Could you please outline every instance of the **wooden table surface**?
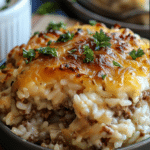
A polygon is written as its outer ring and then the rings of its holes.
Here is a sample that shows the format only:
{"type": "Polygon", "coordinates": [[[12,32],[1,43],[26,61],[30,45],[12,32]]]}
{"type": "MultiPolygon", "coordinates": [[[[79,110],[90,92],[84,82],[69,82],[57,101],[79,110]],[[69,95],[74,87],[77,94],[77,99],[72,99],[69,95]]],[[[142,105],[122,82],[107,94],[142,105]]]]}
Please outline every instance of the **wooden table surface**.
{"type": "MultiPolygon", "coordinates": [[[[56,23],[61,21],[67,24],[67,26],[70,26],[75,24],[76,22],[77,24],[77,21],[69,18],[67,17],[62,16],[58,15],[34,15],[32,18],[31,26],[32,26],[31,34],[32,36],[34,32],[39,31],[45,31],[46,28],[49,23],[53,21],[56,22],[56,23]]],[[[5,148],[0,145],[0,150],[5,150],[5,148]]]]}

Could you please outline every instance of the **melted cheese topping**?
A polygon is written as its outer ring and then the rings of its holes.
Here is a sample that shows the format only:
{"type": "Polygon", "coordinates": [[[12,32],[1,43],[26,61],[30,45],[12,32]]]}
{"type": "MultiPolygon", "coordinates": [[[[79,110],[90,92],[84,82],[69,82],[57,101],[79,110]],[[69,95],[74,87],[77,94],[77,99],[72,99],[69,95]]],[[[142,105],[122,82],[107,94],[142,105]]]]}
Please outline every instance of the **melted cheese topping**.
{"type": "Polygon", "coordinates": [[[150,81],[149,75],[150,67],[150,54],[149,42],[145,41],[128,29],[119,29],[117,26],[109,30],[104,24],[97,23],[95,26],[85,25],[82,26],[78,24],[72,27],[67,28],[67,30],[75,34],[74,38],[66,42],[59,42],[61,43],[54,42],[49,46],[53,48],[57,48],[57,57],[48,56],[36,53],[36,56],[31,63],[27,64],[26,65],[23,56],[22,48],[28,49],[35,49],[41,47],[46,47],[48,41],[50,40],[55,41],[59,38],[60,34],[66,33],[66,30],[62,29],[58,32],[41,33],[38,35],[32,37],[29,41],[27,45],[23,45],[15,48],[9,53],[8,58],[8,63],[15,61],[14,67],[20,67],[20,73],[17,77],[12,89],[16,91],[20,88],[30,88],[34,82],[38,87],[38,85],[47,83],[54,79],[59,81],[64,78],[72,78],[75,82],[84,86],[86,91],[91,91],[102,85],[108,93],[112,93],[114,97],[118,97],[118,93],[124,93],[128,94],[131,98],[135,99],[140,95],[143,90],[148,89],[150,81]],[[96,44],[92,38],[96,31],[100,31],[101,28],[111,39],[111,47],[101,48],[96,52],[95,49],[96,44]],[[85,58],[83,45],[88,44],[94,53],[94,61],[89,63],[84,63],[83,60],[85,58]],[[134,61],[129,54],[134,48],[136,51],[140,48],[143,49],[145,54],[134,61]],[[113,61],[117,62],[123,67],[118,67],[113,65],[113,61]],[[77,51],[70,54],[69,51],[73,49],[77,49],[77,51]],[[105,74],[108,76],[103,80],[101,76],[105,74]],[[89,31],[94,34],[88,34],[89,31]],[[46,34],[48,38],[44,38],[46,34]]]}

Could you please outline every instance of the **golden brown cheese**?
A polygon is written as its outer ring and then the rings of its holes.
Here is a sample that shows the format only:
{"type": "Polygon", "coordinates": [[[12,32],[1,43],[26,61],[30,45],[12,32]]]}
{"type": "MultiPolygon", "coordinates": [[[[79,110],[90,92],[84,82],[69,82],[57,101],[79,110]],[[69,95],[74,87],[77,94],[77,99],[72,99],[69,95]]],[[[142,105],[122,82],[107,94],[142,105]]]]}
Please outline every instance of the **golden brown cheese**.
{"type": "MultiPolygon", "coordinates": [[[[41,146],[47,145],[47,138],[50,145],[59,142],[65,146],[69,144],[69,149],[74,149],[72,146],[83,149],[101,149],[106,148],[110,150],[123,146],[131,144],[129,141],[134,139],[135,134],[143,135],[147,138],[148,134],[145,134],[149,128],[147,128],[149,124],[149,100],[150,96],[148,91],[150,90],[150,54],[149,41],[141,38],[128,29],[119,29],[118,25],[111,29],[109,29],[102,24],[98,23],[94,26],[86,25],[77,25],[67,28],[67,30],[53,31],[32,36],[27,45],[16,46],[8,55],[7,64],[6,68],[0,71],[0,117],[7,125],[12,126],[12,131],[23,138],[34,143],[40,140],[41,146]],[[95,43],[93,37],[96,31],[101,30],[110,37],[111,47],[106,47],[95,50],[95,43]],[[57,49],[57,57],[53,57],[49,55],[40,54],[36,49],[42,47],[46,47],[49,40],[53,41],[49,46],[57,49]],[[84,62],[85,57],[83,46],[88,44],[94,54],[94,61],[87,63],[84,62]],[[23,47],[27,50],[34,49],[36,54],[30,63],[26,64],[25,60],[28,59],[23,57],[23,47]],[[65,42],[56,42],[60,35],[68,31],[75,34],[72,40],[65,42]],[[144,55],[133,60],[129,53],[133,50],[138,50],[139,48],[144,51],[144,55]],[[122,66],[120,67],[113,65],[113,61],[117,62],[122,66]],[[26,134],[20,130],[23,127],[26,131],[26,134]],[[77,50],[72,53],[69,52],[74,49],[77,50]],[[105,79],[102,75],[106,75],[105,79]],[[36,119],[39,123],[35,123],[36,119]],[[46,134],[43,136],[44,131],[46,134]]],[[[137,141],[142,140],[144,136],[137,138],[137,141]]]]}
{"type": "Polygon", "coordinates": [[[40,54],[36,53],[35,59],[29,64],[25,64],[25,58],[23,58],[23,53],[22,49],[23,47],[28,50],[31,49],[35,49],[41,47],[46,47],[48,40],[56,41],[60,35],[66,32],[66,30],[62,29],[58,32],[41,33],[32,37],[29,41],[27,45],[23,45],[19,47],[14,48],[8,56],[8,62],[14,62],[14,67],[20,67],[20,75],[17,76],[17,80],[13,85],[13,90],[17,91],[17,89],[26,87],[29,88],[32,84],[32,82],[36,83],[37,85],[49,82],[53,79],[59,80],[65,77],[73,76],[75,82],[82,84],[90,89],[91,91],[93,83],[97,85],[104,85],[105,89],[110,92],[117,96],[118,91],[122,91],[122,93],[126,93],[134,99],[140,95],[141,91],[146,89],[149,81],[150,59],[149,53],[150,51],[148,42],[144,42],[140,37],[128,29],[119,29],[117,25],[115,28],[109,29],[102,24],[98,23],[94,26],[86,25],[82,26],[78,24],[72,27],[67,28],[67,30],[75,34],[74,39],[67,42],[59,42],[61,43],[54,42],[49,46],[53,48],[57,48],[57,57],[47,56],[40,54]],[[96,45],[91,37],[96,31],[100,31],[101,28],[111,39],[111,47],[101,48],[97,51],[94,50],[96,45]],[[83,47],[83,45],[89,44],[89,47],[93,50],[94,54],[94,61],[89,63],[84,63],[83,60],[85,58],[83,47]],[[138,50],[139,48],[143,49],[145,54],[134,61],[129,54],[133,49],[138,50]],[[123,67],[118,67],[113,65],[113,61],[117,62],[123,67]],[[77,49],[77,51],[71,54],[68,52],[73,49],[77,49]],[[102,75],[107,74],[105,80],[102,79],[102,75]],[[93,34],[89,34],[89,29],[93,34]],[[47,36],[45,39],[45,35],[47,36]]]}

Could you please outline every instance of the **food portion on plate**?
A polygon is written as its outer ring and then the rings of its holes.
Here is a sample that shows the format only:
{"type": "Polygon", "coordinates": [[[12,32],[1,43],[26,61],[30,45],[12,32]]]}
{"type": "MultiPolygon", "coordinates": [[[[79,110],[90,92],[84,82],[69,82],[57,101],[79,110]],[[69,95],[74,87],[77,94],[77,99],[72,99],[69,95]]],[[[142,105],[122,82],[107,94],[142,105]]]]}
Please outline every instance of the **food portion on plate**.
{"type": "Polygon", "coordinates": [[[149,41],[142,38],[127,28],[121,28],[117,25],[110,29],[103,24],[91,20],[89,25],[83,25],[77,24],[71,27],[65,28],[65,24],[61,23],[56,24],[52,22],[48,25],[46,32],[36,32],[30,39],[26,45],[16,46],[8,55],[6,65],[1,66],[0,75],[0,118],[6,125],[10,127],[11,131],[22,138],[33,143],[56,150],[92,150],[96,149],[103,150],[112,150],[116,148],[124,147],[129,145],[146,139],[150,137],[150,72],[150,56],[149,54],[150,50],[149,41]]]}
{"type": "MultiPolygon", "coordinates": [[[[104,8],[110,11],[112,11],[112,13],[125,13],[129,12],[133,10],[138,10],[136,9],[143,11],[149,11],[149,4],[150,4],[149,0],[88,0],[90,1],[94,4],[102,8],[104,8]]],[[[149,13],[144,13],[146,14],[136,15],[134,17],[128,18],[124,20],[123,21],[131,23],[141,24],[145,25],[149,25],[149,13]]]]}

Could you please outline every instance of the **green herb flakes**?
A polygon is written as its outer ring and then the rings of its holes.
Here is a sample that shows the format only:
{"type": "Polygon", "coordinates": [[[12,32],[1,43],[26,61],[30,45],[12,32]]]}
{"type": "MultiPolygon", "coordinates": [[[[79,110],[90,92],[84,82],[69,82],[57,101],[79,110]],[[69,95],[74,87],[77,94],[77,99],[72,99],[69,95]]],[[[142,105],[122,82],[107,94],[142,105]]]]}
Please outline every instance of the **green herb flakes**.
{"type": "Polygon", "coordinates": [[[52,55],[53,57],[57,57],[57,49],[48,47],[42,47],[35,50],[39,52],[37,53],[39,53],[46,55],[52,55]]]}
{"type": "Polygon", "coordinates": [[[38,51],[39,55],[41,52],[41,54],[48,55],[52,55],[53,57],[57,57],[57,49],[48,47],[40,47],[40,48],[33,50],[34,49],[29,49],[29,51],[25,51],[27,50],[23,49],[23,56],[24,58],[28,58],[29,59],[25,60],[26,64],[30,63],[31,62],[34,57],[35,59],[36,52],[34,51],[38,51]]]}
{"type": "Polygon", "coordinates": [[[1,70],[6,68],[6,64],[5,66],[4,64],[0,66],[0,70],[1,70]]]}
{"type": "Polygon", "coordinates": [[[106,75],[102,75],[102,79],[104,80],[105,79],[107,75],[105,74],[106,75]]]}
{"type": "Polygon", "coordinates": [[[34,34],[34,36],[40,33],[38,30],[37,32],[34,32],[33,36],[34,34]]]}
{"type": "Polygon", "coordinates": [[[96,25],[97,23],[97,21],[95,20],[89,20],[89,24],[92,26],[96,25]]]}
{"type": "Polygon", "coordinates": [[[84,53],[86,57],[83,61],[83,62],[88,63],[93,61],[94,59],[94,54],[92,50],[93,49],[90,49],[88,45],[84,45],[83,48],[84,48],[84,52],[83,55],[84,53]]]}
{"type": "Polygon", "coordinates": [[[96,33],[92,36],[94,37],[94,41],[96,44],[95,50],[98,50],[102,47],[110,47],[111,45],[110,40],[111,38],[106,35],[103,31],[104,30],[100,30],[100,32],[99,34],[96,30],[96,33]]]}
{"type": "Polygon", "coordinates": [[[77,51],[77,49],[73,49],[67,52],[71,54],[77,51]]]}
{"type": "Polygon", "coordinates": [[[44,36],[45,39],[49,39],[49,36],[45,35],[44,36]]]}
{"type": "Polygon", "coordinates": [[[48,46],[52,43],[51,39],[49,42],[48,40],[47,46],[48,46]]]}
{"type": "Polygon", "coordinates": [[[133,50],[128,54],[132,57],[133,61],[134,60],[139,57],[143,57],[141,56],[144,55],[144,51],[143,50],[139,48],[137,51],[133,50]]]}
{"type": "Polygon", "coordinates": [[[60,30],[60,28],[66,29],[66,24],[65,24],[62,22],[56,23],[52,22],[50,23],[49,23],[48,27],[46,29],[47,31],[54,30],[60,30]]]}
{"type": "Polygon", "coordinates": [[[25,63],[27,64],[31,62],[32,61],[29,62],[26,58],[25,63]]]}
{"type": "Polygon", "coordinates": [[[23,57],[29,59],[29,61],[27,60],[25,60],[26,64],[30,63],[31,62],[34,57],[35,59],[35,54],[36,54],[34,50],[33,49],[29,49],[29,51],[26,51],[24,48],[23,51],[23,57]]]}
{"type": "Polygon", "coordinates": [[[118,62],[114,61],[113,62],[114,67],[115,66],[122,67],[118,62]]]}
{"type": "Polygon", "coordinates": [[[66,42],[73,39],[74,35],[75,34],[71,33],[69,31],[65,34],[60,35],[60,36],[57,41],[58,42],[66,42]]]}

